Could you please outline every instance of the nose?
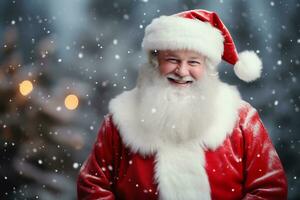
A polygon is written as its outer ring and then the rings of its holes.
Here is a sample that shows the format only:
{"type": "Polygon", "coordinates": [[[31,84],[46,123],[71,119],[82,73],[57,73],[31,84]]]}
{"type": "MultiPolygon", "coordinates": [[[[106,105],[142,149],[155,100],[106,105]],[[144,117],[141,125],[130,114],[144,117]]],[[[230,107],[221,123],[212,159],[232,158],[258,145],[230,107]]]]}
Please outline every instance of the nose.
{"type": "Polygon", "coordinates": [[[189,74],[189,72],[187,64],[183,62],[182,64],[181,62],[178,66],[175,71],[176,75],[181,76],[181,77],[188,76],[189,74]]]}

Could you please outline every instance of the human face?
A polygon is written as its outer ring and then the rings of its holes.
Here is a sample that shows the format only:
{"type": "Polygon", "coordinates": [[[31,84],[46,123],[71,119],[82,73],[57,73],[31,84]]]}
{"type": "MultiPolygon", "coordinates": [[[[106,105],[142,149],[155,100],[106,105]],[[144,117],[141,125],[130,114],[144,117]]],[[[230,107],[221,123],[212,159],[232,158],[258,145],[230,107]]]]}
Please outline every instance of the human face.
{"type": "Polygon", "coordinates": [[[201,54],[193,51],[187,50],[162,50],[158,52],[157,59],[158,61],[160,74],[168,79],[171,84],[177,87],[188,87],[193,83],[198,80],[203,76],[205,68],[205,57],[201,54]]]}

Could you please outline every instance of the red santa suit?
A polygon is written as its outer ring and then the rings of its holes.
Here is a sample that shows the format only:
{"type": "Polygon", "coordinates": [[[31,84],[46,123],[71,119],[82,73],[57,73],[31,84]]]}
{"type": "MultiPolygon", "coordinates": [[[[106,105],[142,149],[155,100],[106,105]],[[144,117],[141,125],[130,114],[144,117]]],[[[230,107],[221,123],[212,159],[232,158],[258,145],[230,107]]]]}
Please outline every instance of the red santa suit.
{"type": "MultiPolygon", "coordinates": [[[[180,109],[180,101],[176,101],[173,108],[166,102],[157,110],[151,108],[151,101],[156,102],[159,96],[153,96],[154,91],[145,96],[147,87],[156,83],[150,80],[145,84],[138,84],[135,89],[123,93],[111,101],[109,107],[110,114],[105,118],[92,151],[87,160],[82,166],[78,179],[78,199],[129,200],[225,200],[258,200],[262,199],[275,200],[283,200],[287,198],[287,183],[283,168],[265,128],[262,123],[256,110],[247,103],[241,100],[238,92],[235,88],[217,81],[207,85],[210,89],[204,99],[215,93],[214,99],[206,100],[207,107],[200,103],[194,103],[187,113],[179,111],[176,115],[172,115],[172,109],[180,109]],[[147,115],[147,109],[163,117],[157,118],[152,118],[147,115]],[[143,106],[139,106],[142,98],[149,102],[143,106]],[[169,113],[168,118],[173,120],[158,120],[166,118],[164,113],[169,113]]],[[[211,67],[215,68],[222,59],[234,65],[234,71],[243,81],[251,82],[261,75],[262,64],[255,52],[246,51],[238,54],[229,32],[216,13],[203,10],[191,10],[172,16],[162,16],[153,20],[151,24],[146,27],[142,46],[145,51],[187,49],[205,55],[209,64],[207,71],[211,67]]],[[[145,73],[143,77],[149,77],[149,73],[145,73]]]]}
{"type": "Polygon", "coordinates": [[[215,120],[205,134],[192,143],[188,141],[182,144],[158,143],[158,138],[152,138],[144,132],[140,132],[139,128],[135,125],[134,112],[136,89],[121,94],[110,103],[110,115],[106,116],[103,123],[92,151],[87,160],[82,167],[78,179],[78,199],[131,200],[135,199],[152,200],[158,199],[167,200],[218,199],[238,200],[242,199],[246,200],[255,199],[282,200],[287,198],[287,183],[284,171],[278,156],[256,110],[247,103],[241,100],[234,89],[224,84],[221,87],[218,99],[222,99],[228,106],[221,104],[215,108],[219,112],[215,120]]]}

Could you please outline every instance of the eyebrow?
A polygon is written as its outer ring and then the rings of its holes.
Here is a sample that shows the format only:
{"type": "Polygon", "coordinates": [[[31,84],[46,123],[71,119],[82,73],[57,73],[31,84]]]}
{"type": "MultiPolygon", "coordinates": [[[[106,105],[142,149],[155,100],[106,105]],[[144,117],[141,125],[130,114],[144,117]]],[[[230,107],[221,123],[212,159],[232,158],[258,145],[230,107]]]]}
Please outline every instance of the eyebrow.
{"type": "Polygon", "coordinates": [[[193,56],[195,57],[191,57],[188,59],[201,59],[201,57],[193,56]]]}

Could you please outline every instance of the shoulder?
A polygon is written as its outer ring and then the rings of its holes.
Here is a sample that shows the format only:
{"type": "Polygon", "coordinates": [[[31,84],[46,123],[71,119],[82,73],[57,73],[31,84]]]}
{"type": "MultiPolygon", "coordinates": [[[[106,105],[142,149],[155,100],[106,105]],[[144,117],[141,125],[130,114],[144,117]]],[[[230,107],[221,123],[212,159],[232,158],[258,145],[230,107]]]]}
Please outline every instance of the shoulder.
{"type": "Polygon", "coordinates": [[[121,142],[121,141],[118,129],[117,128],[113,121],[112,116],[110,113],[105,115],[101,126],[99,130],[98,135],[97,141],[103,143],[104,141],[109,145],[113,146],[117,144],[119,145],[121,142]]]}
{"type": "Polygon", "coordinates": [[[243,105],[240,107],[239,112],[239,120],[238,127],[239,131],[243,136],[247,144],[247,139],[250,143],[254,143],[255,140],[259,143],[263,143],[263,141],[268,140],[269,140],[269,137],[268,132],[263,123],[261,119],[257,110],[247,102],[243,102],[243,105]]]}
{"type": "Polygon", "coordinates": [[[103,126],[105,128],[112,129],[116,129],[116,127],[113,122],[112,118],[112,114],[110,113],[109,113],[104,116],[102,127],[103,126]]]}
{"type": "Polygon", "coordinates": [[[256,109],[249,103],[243,100],[242,99],[241,107],[240,105],[239,112],[239,125],[243,127],[247,126],[252,120],[256,120],[260,119],[259,115],[256,109]]]}
{"type": "Polygon", "coordinates": [[[100,132],[102,131],[104,133],[108,133],[113,131],[117,128],[116,127],[113,122],[112,118],[112,114],[108,113],[110,114],[106,114],[104,117],[100,130],[100,132]]]}
{"type": "Polygon", "coordinates": [[[243,100],[242,99],[240,106],[238,110],[238,119],[236,122],[235,127],[231,136],[230,135],[230,140],[235,139],[237,139],[244,143],[243,141],[248,139],[252,140],[253,139],[250,139],[259,134],[264,134],[265,130],[258,113],[256,109],[249,103],[243,100]]]}

